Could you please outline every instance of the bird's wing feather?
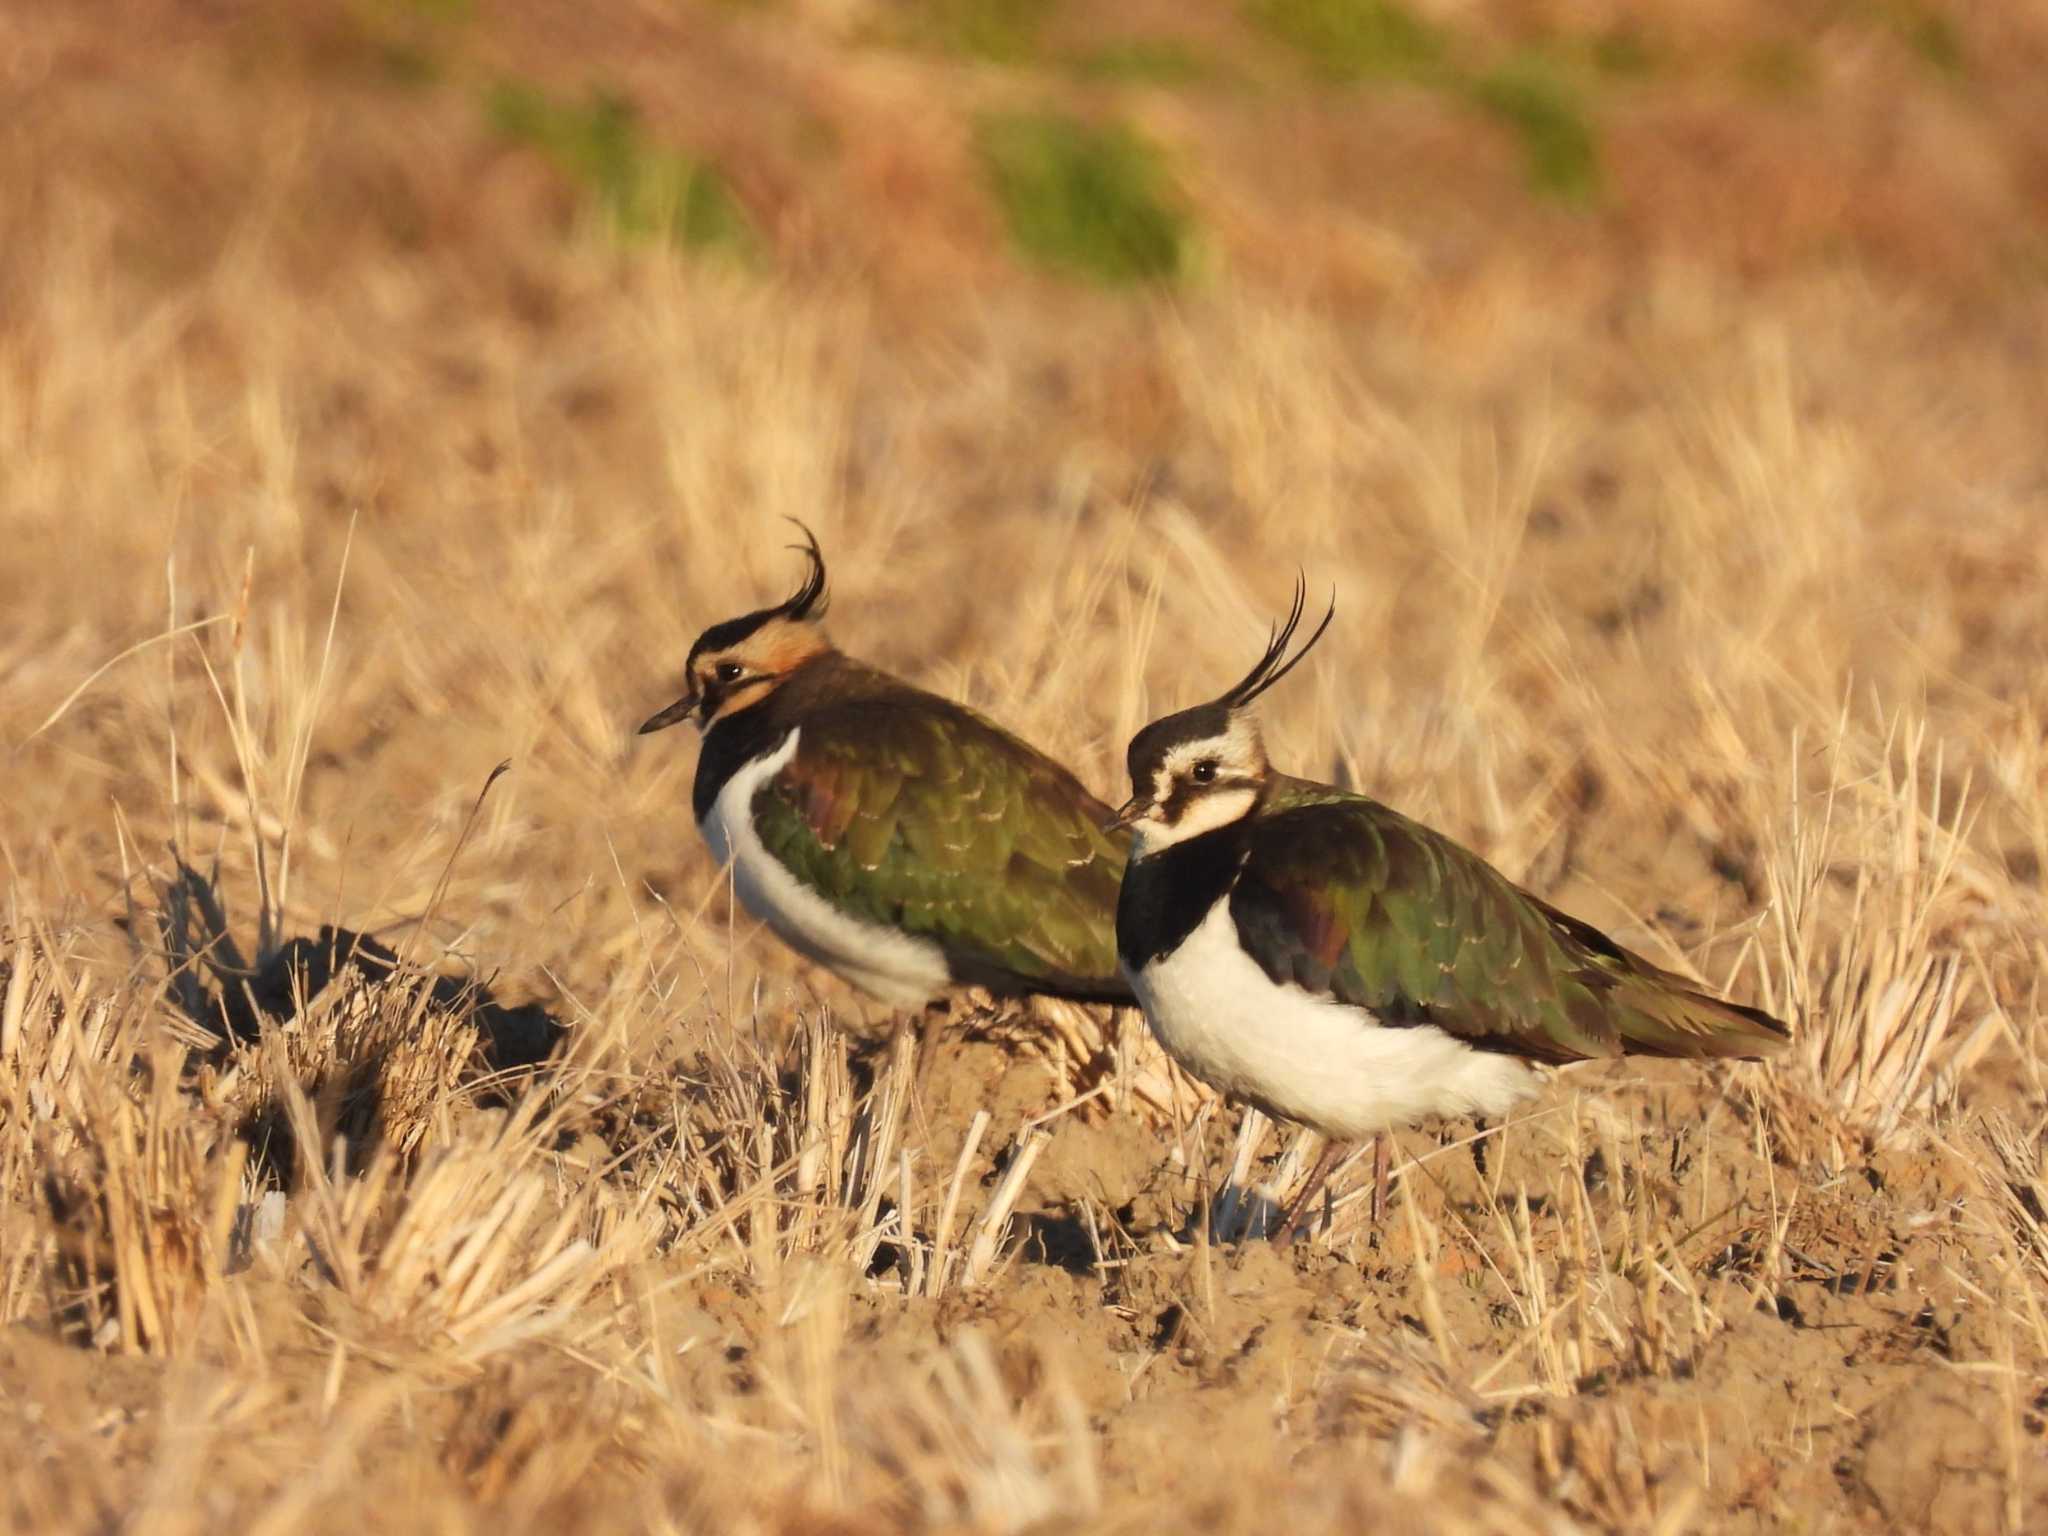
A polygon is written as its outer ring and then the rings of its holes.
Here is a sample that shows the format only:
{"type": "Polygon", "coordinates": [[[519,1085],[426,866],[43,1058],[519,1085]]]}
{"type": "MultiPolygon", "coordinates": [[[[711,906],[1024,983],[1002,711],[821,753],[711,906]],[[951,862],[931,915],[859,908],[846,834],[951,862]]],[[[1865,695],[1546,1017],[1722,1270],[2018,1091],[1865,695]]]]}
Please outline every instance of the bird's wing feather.
{"type": "Polygon", "coordinates": [[[1759,1011],[1712,998],[1509,882],[1483,858],[1363,796],[1299,795],[1284,797],[1261,814],[1230,907],[1242,942],[1269,976],[1368,1010],[1388,1025],[1431,1023],[1476,1045],[1556,1062],[1629,1053],[1680,1056],[1757,1056],[1785,1044],[1785,1026],[1759,1011]]]}
{"type": "Polygon", "coordinates": [[[757,792],[753,808],[762,842],[795,875],[850,913],[938,941],[957,980],[1121,1001],[1130,996],[1117,968],[1113,916],[1128,843],[1123,834],[1100,830],[1111,813],[1064,768],[976,714],[933,696],[908,694],[843,710],[822,709],[805,719],[793,759],[757,792]]]}

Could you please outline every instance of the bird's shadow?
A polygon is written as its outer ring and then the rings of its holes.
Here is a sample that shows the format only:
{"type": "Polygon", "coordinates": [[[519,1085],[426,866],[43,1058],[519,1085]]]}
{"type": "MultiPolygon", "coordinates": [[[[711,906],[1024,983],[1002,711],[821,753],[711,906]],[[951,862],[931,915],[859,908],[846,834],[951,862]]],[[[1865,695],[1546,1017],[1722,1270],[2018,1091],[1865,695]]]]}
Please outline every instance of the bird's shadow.
{"type": "MultiPolygon", "coordinates": [[[[539,1003],[505,1004],[482,978],[423,971],[371,935],[333,925],[277,942],[259,937],[257,961],[246,959],[229,926],[216,881],[179,859],[176,878],[163,886],[157,922],[169,974],[168,994],[174,1006],[213,1041],[199,1056],[220,1069],[273,1034],[297,1028],[315,1002],[337,987],[357,989],[379,1006],[401,999],[406,1018],[458,1021],[474,1030],[474,1045],[457,1078],[472,1087],[478,1103],[508,1104],[517,1086],[550,1058],[569,1032],[539,1003]]],[[[347,1137],[349,1166],[362,1168],[385,1137],[387,1072],[401,1039],[387,1029],[352,1033],[352,1049],[338,1051],[299,1087],[331,1108],[332,1130],[347,1137]]],[[[291,1186],[294,1140],[284,1106],[271,1094],[248,1113],[237,1130],[287,1187],[291,1186]]]]}

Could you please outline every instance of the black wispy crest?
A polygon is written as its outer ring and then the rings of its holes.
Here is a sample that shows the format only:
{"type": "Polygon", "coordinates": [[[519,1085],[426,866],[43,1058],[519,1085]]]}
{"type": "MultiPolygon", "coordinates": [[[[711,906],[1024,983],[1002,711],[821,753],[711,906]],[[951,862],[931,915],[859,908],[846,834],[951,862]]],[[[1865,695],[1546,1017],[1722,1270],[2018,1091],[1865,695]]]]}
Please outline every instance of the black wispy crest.
{"type": "Polygon", "coordinates": [[[1317,627],[1290,659],[1283,660],[1305,611],[1306,589],[1305,577],[1298,574],[1291,609],[1286,619],[1273,633],[1264,654],[1242,680],[1214,701],[1230,710],[1241,709],[1278,682],[1297,666],[1325,633],[1334,617],[1335,597],[1333,593],[1329,609],[1317,627]]]}
{"type": "Polygon", "coordinates": [[[829,606],[826,569],[820,546],[813,532],[797,519],[788,518],[804,534],[805,544],[788,546],[806,555],[812,567],[803,586],[775,611],[792,620],[818,619],[824,616],[829,606]]]}

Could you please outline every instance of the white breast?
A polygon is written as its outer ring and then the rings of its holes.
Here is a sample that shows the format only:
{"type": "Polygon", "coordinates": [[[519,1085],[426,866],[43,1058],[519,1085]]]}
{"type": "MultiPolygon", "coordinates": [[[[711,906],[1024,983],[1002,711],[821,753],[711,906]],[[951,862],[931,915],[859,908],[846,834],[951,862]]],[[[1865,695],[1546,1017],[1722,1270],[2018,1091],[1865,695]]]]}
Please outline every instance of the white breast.
{"type": "Polygon", "coordinates": [[[768,924],[785,943],[883,1001],[898,1006],[917,1006],[946,991],[952,982],[939,944],[846,914],[797,880],[763,845],[753,825],[751,806],[758,787],[778,773],[796,754],[800,732],[797,727],[770,753],[741,766],[726,782],[700,826],[719,864],[731,864],[736,893],[747,910],[768,924]]]}
{"type": "Polygon", "coordinates": [[[1148,1020],[1166,1050],[1186,1069],[1215,1088],[1340,1139],[1352,1140],[1434,1116],[1499,1116],[1536,1089],[1538,1075],[1512,1055],[1474,1050],[1434,1025],[1383,1027],[1366,1011],[1272,982],[1240,944],[1225,898],[1177,949],[1129,976],[1148,1020]]]}

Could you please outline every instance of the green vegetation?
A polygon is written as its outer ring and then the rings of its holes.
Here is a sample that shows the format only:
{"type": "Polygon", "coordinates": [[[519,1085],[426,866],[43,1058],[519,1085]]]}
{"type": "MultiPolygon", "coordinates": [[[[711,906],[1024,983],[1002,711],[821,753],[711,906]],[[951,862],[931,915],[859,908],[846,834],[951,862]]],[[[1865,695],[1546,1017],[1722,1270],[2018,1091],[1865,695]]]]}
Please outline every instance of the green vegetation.
{"type": "Polygon", "coordinates": [[[1171,86],[1196,84],[1215,79],[1219,72],[1215,65],[1179,40],[1159,38],[1131,38],[1078,55],[1072,62],[1073,71],[1084,78],[1171,86]]]}
{"type": "Polygon", "coordinates": [[[1002,64],[1021,64],[1038,56],[1044,26],[1056,8],[1058,0],[914,0],[888,28],[889,41],[1002,64]]]}
{"type": "Polygon", "coordinates": [[[1567,80],[1538,56],[1522,56],[1469,82],[1469,92],[1481,109],[1511,130],[1519,138],[1531,184],[1541,191],[1574,202],[1591,201],[1598,193],[1600,182],[1599,146],[1594,130],[1567,80]]]}
{"type": "Polygon", "coordinates": [[[1185,272],[1194,225],[1159,151],[1132,129],[1121,125],[1095,126],[1064,115],[1049,114],[990,114],[976,124],[976,148],[1013,242],[1027,257],[1051,267],[1111,284],[1170,280],[1185,272]]]}
{"type": "Polygon", "coordinates": [[[1878,13],[1911,51],[1937,74],[1959,78],[1967,72],[1967,62],[1960,33],[1949,15],[1926,0],[1878,0],[1878,13]]]}
{"type": "Polygon", "coordinates": [[[1459,58],[1449,35],[1394,0],[1249,0],[1245,13],[1252,23],[1302,55],[1314,72],[1334,82],[1404,81],[1466,100],[1511,131],[1520,142],[1532,187],[1543,193],[1577,202],[1592,201],[1599,189],[1599,147],[1595,127],[1574,93],[1570,73],[1640,74],[1652,65],[1647,48],[1634,35],[1616,30],[1601,37],[1572,72],[1546,52],[1528,51],[1502,64],[1480,68],[1459,58]]]}
{"type": "Polygon", "coordinates": [[[1448,54],[1446,38],[1433,24],[1393,0],[1250,0],[1245,14],[1257,26],[1302,54],[1313,69],[1332,80],[1349,81],[1371,78],[1422,78],[1437,72],[1448,54]]]}
{"type": "Polygon", "coordinates": [[[353,0],[343,13],[353,28],[355,36],[388,80],[399,85],[420,86],[436,83],[442,79],[450,34],[475,20],[475,0],[353,0]]]}
{"type": "Polygon", "coordinates": [[[1763,93],[1776,96],[1793,96],[1803,94],[1812,87],[1814,80],[1814,64],[1808,51],[1794,41],[1787,39],[1759,41],[1745,48],[1739,58],[1737,67],[1741,78],[1763,93]]]}
{"type": "Polygon", "coordinates": [[[583,103],[563,103],[524,81],[500,81],[487,92],[486,107],[493,128],[505,138],[533,146],[592,194],[623,237],[659,237],[688,250],[721,249],[744,256],[753,254],[755,241],[744,212],[716,167],[648,139],[630,102],[609,91],[595,91],[583,103]]]}
{"type": "Polygon", "coordinates": [[[1587,56],[1593,68],[1603,76],[1619,80],[1641,79],[1654,74],[1665,61],[1660,56],[1660,51],[1642,31],[1632,26],[1618,25],[1604,30],[1593,38],[1587,50],[1587,56]]]}

